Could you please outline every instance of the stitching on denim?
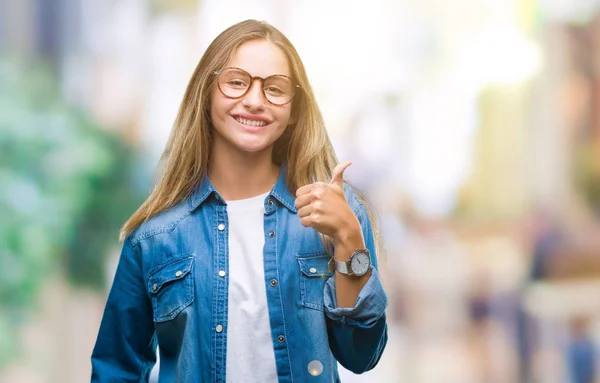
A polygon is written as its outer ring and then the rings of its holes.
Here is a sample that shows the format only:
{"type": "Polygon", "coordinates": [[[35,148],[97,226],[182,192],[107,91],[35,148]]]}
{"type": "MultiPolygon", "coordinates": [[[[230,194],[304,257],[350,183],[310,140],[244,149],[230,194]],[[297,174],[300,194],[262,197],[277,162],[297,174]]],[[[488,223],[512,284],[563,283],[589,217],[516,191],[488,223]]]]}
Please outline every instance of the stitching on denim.
{"type": "Polygon", "coordinates": [[[318,258],[330,257],[327,253],[322,251],[316,251],[312,252],[298,253],[296,256],[300,270],[300,289],[302,304],[305,307],[321,311],[325,311],[324,302],[321,304],[315,302],[311,302],[308,298],[308,282],[313,280],[313,283],[317,281],[325,280],[323,284],[323,290],[327,281],[334,273],[332,272],[327,274],[311,275],[307,275],[303,269],[302,265],[303,265],[302,261],[306,261],[318,258]]]}
{"type": "MultiPolygon", "coordinates": [[[[281,283],[278,284],[280,306],[281,310],[282,321],[284,332],[286,336],[286,341],[285,343],[290,372],[290,381],[293,383],[293,372],[289,348],[289,341],[287,341],[287,333],[285,321],[285,317],[283,304],[281,287],[281,283]]],[[[279,261],[278,234],[275,237],[275,256],[277,275],[277,279],[280,280],[279,261]]],[[[275,215],[275,225],[277,231],[279,228],[279,209],[275,215]]]]}
{"type": "Polygon", "coordinates": [[[273,191],[269,193],[264,202],[265,211],[264,216],[268,216],[272,214],[277,211],[277,206],[281,204],[277,198],[273,198],[274,196],[274,191],[273,191]],[[270,201],[276,201],[277,205],[275,203],[271,204],[267,203],[270,201]]]}
{"type": "MultiPolygon", "coordinates": [[[[212,189],[212,185],[211,184],[201,197],[197,197],[197,192],[194,193],[190,199],[189,197],[188,204],[190,208],[190,209],[194,209],[200,205],[207,198],[209,194],[216,190],[212,189]]],[[[208,182],[205,180],[201,181],[204,182],[208,182]]]]}
{"type": "MultiPolygon", "coordinates": [[[[218,319],[216,313],[217,313],[219,296],[219,288],[220,282],[218,278],[215,280],[213,276],[213,280],[216,284],[214,291],[216,291],[216,294],[213,298],[212,317],[215,318],[213,324],[215,328],[212,332],[213,346],[213,361],[212,365],[214,366],[213,371],[213,382],[217,381],[217,377],[218,373],[217,368],[217,343],[218,333],[216,333],[216,325],[218,325],[218,319]]],[[[218,270],[218,256],[220,249],[220,244],[218,231],[217,227],[213,224],[213,243],[216,250],[213,259],[213,268],[215,271],[218,270]]],[[[215,208],[216,222],[220,221],[219,220],[219,211],[218,206],[215,208]]]]}
{"type": "MultiPolygon", "coordinates": [[[[224,350],[224,355],[222,355],[222,363],[223,367],[222,372],[222,380],[226,382],[226,370],[227,360],[226,356],[227,350],[227,340],[228,318],[228,283],[229,277],[223,279],[223,287],[224,297],[222,305],[223,314],[223,318],[222,322],[223,330],[221,334],[221,349],[224,350]]],[[[229,273],[228,263],[229,257],[229,244],[228,240],[229,236],[229,223],[227,209],[225,206],[221,206],[223,217],[223,221],[226,225],[226,229],[227,237],[222,239],[223,249],[227,256],[223,256],[223,269],[226,270],[227,276],[229,273]]]]}
{"type": "MultiPolygon", "coordinates": [[[[186,299],[186,301],[176,308],[172,310],[169,314],[162,315],[157,317],[155,320],[158,323],[171,320],[177,316],[179,314],[186,308],[192,304],[194,300],[193,297],[193,293],[192,296],[186,299]]],[[[192,290],[193,288],[193,283],[192,285],[192,290]]]]}
{"type": "Polygon", "coordinates": [[[296,257],[302,274],[306,277],[311,279],[315,279],[329,277],[335,273],[327,268],[324,272],[314,273],[307,272],[306,269],[310,270],[310,266],[316,267],[318,265],[314,262],[311,263],[312,260],[321,259],[325,259],[328,266],[330,259],[329,255],[324,256],[318,256],[314,257],[304,258],[296,257]]]}
{"type": "Polygon", "coordinates": [[[152,268],[152,269],[149,273],[148,280],[150,279],[159,272],[166,267],[180,262],[182,263],[186,260],[189,260],[194,258],[195,257],[195,253],[190,253],[186,254],[181,257],[168,260],[152,268]]]}
{"type": "Polygon", "coordinates": [[[275,190],[273,190],[272,193],[283,205],[291,211],[295,213],[297,213],[297,210],[295,206],[289,204],[285,197],[280,194],[275,190]]]}
{"type": "Polygon", "coordinates": [[[161,233],[168,232],[174,230],[183,219],[187,217],[190,213],[189,211],[185,211],[184,213],[169,225],[164,226],[140,233],[131,240],[132,245],[137,245],[140,241],[161,233]]]}
{"type": "MultiPolygon", "coordinates": [[[[169,313],[161,315],[154,315],[158,310],[158,297],[152,294],[151,295],[153,310],[153,320],[156,322],[162,322],[171,320],[177,316],[182,311],[193,303],[194,299],[194,281],[193,277],[190,273],[193,269],[193,262],[194,256],[193,256],[180,260],[179,262],[183,262],[188,260],[192,261],[189,269],[185,276],[180,278],[176,278],[178,282],[183,283],[187,281],[187,285],[182,286],[186,294],[184,302],[178,306],[172,309],[169,313]]],[[[155,273],[154,275],[161,271],[163,269],[178,262],[169,262],[169,263],[155,273]]],[[[149,289],[149,281],[147,287],[149,289]]],[[[163,282],[161,289],[164,284],[163,282]]]]}
{"type": "Polygon", "coordinates": [[[316,251],[299,253],[296,254],[299,259],[308,259],[326,255],[329,256],[326,251],[322,250],[318,250],[320,251],[316,251]]]}

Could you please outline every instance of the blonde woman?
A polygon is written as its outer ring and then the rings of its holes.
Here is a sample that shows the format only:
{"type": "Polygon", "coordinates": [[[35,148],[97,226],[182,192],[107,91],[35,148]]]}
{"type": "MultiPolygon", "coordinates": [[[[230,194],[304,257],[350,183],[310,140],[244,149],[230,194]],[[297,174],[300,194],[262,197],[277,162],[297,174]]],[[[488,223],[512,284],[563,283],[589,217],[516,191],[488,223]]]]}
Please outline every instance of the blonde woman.
{"type": "Polygon", "coordinates": [[[367,208],[342,178],[348,163],[338,164],[299,55],[285,36],[267,23],[250,20],[229,27],[212,42],[196,67],[188,86],[164,154],[162,173],[151,195],[124,225],[121,234],[123,248],[92,356],[92,382],[146,382],[156,359],[156,346],[160,353],[159,382],[338,382],[337,362],[358,374],[373,368],[379,360],[387,342],[386,307],[388,302],[376,268],[376,237],[367,208]]]}

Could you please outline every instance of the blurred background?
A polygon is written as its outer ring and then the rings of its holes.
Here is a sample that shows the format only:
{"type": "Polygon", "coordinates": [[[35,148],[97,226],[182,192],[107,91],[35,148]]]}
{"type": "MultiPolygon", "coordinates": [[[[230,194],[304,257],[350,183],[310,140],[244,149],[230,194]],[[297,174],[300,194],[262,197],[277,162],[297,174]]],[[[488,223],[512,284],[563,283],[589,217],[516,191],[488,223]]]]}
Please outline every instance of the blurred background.
{"type": "Polygon", "coordinates": [[[91,352],[120,249],[118,228],[143,200],[152,186],[155,169],[191,73],[208,44],[225,28],[248,17],[266,20],[287,34],[303,59],[340,160],[353,159],[346,178],[366,195],[378,216],[384,250],[379,256],[389,300],[389,344],[377,368],[359,377],[342,370],[343,382],[480,383],[599,383],[600,309],[600,0],[369,0],[324,1],[310,0],[0,0],[0,383],[89,382],[91,352]]]}

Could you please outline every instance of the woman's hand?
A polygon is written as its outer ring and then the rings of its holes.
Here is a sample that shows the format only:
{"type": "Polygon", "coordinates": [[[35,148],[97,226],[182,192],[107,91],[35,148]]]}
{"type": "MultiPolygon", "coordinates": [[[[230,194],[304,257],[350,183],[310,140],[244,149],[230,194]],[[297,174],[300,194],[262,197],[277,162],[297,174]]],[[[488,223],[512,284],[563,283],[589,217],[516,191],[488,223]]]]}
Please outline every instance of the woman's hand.
{"type": "Polygon", "coordinates": [[[355,242],[359,237],[362,241],[362,233],[359,221],[348,204],[345,197],[343,185],[343,173],[352,163],[349,161],[337,165],[333,172],[332,178],[330,183],[318,182],[301,187],[297,190],[296,195],[295,205],[298,209],[298,215],[301,220],[301,224],[306,227],[311,227],[320,233],[329,236],[333,239],[334,244],[349,241],[355,242]]]}

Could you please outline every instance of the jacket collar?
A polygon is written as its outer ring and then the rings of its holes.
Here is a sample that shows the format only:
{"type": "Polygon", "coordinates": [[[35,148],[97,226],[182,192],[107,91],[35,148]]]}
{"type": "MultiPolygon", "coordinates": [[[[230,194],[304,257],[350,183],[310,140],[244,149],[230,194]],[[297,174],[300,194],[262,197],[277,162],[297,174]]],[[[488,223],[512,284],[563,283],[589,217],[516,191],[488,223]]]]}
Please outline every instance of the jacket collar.
{"type": "MultiPolygon", "coordinates": [[[[290,191],[287,186],[287,163],[282,163],[277,181],[273,188],[269,194],[289,210],[294,213],[298,213],[294,204],[295,200],[295,196],[290,191]]],[[[214,187],[207,176],[205,174],[193,192],[189,199],[189,203],[190,211],[197,209],[201,204],[212,196],[220,203],[226,204],[222,197],[214,187]]]]}

